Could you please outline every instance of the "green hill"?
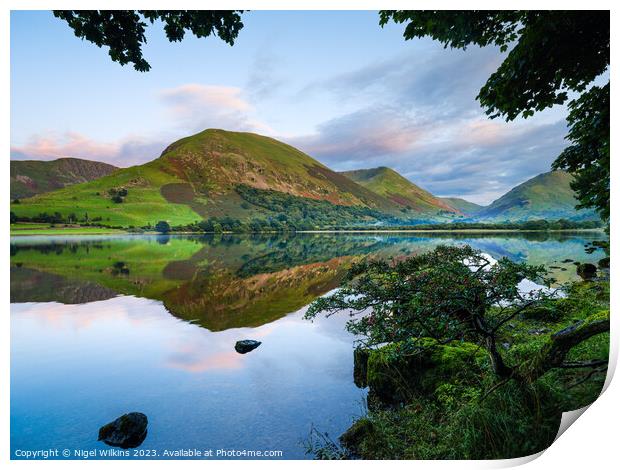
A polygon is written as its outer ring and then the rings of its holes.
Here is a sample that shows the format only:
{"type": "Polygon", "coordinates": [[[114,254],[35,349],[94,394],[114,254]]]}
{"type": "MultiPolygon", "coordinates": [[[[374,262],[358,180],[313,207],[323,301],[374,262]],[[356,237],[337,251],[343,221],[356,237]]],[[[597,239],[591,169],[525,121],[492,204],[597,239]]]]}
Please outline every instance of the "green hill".
{"type": "Polygon", "coordinates": [[[576,210],[575,206],[578,202],[575,197],[575,192],[569,187],[573,177],[564,171],[552,171],[534,177],[517,186],[489,205],[483,208],[475,215],[476,219],[501,221],[506,220],[514,221],[536,219],[556,220],[561,218],[573,220],[589,220],[598,218],[593,210],[576,210]]]}
{"type": "Polygon", "coordinates": [[[484,207],[461,198],[451,197],[443,197],[438,199],[440,199],[446,203],[460,212],[467,216],[473,216],[484,207]]]}
{"type": "Polygon", "coordinates": [[[356,170],[343,172],[344,175],[377,194],[384,197],[403,208],[408,210],[414,214],[435,215],[447,214],[454,215],[458,214],[460,211],[439,198],[424,190],[414,184],[392,169],[385,167],[377,167],[379,168],[356,170]]]}
{"type": "Polygon", "coordinates": [[[144,226],[165,219],[172,225],[187,224],[213,217],[225,217],[243,221],[261,218],[277,217],[284,222],[291,217],[319,226],[351,222],[376,222],[383,217],[400,214],[400,207],[393,202],[357,184],[345,176],[333,171],[297,149],[271,138],[255,134],[209,129],[171,144],[160,157],[146,164],[122,169],[97,180],[64,188],[50,193],[41,194],[12,205],[11,210],[16,216],[34,218],[41,214],[58,214],[65,218],[72,214],[77,221],[88,220],[111,226],[144,226]]]}
{"type": "Polygon", "coordinates": [[[51,191],[71,185],[90,181],[110,174],[119,168],[109,164],[95,161],[73,158],[61,158],[56,160],[50,161],[24,160],[25,161],[11,160],[10,165],[10,187],[11,199],[20,199],[51,191]]]}

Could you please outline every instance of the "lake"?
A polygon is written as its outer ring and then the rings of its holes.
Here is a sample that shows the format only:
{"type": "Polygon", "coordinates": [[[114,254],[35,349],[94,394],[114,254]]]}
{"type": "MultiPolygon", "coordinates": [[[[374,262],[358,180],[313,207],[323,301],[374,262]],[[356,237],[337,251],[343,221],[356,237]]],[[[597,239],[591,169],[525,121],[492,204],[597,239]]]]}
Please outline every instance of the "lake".
{"type": "Polygon", "coordinates": [[[212,450],[214,459],[232,456],[216,454],[218,450],[238,451],[236,458],[251,457],[242,451],[282,451],[271,458],[306,459],[305,446],[312,427],[336,440],[365,409],[365,391],[353,385],[353,337],[344,330],[346,315],[306,321],[302,316],[310,301],[336,288],[350,264],[366,256],[395,257],[414,255],[442,244],[469,244],[494,257],[547,265],[559,283],[576,279],[574,261],[593,262],[606,256],[600,249],[588,254],[585,244],[608,237],[599,231],[570,233],[404,234],[393,233],[187,236],[141,235],[37,237],[11,238],[11,446],[13,459],[18,451],[53,449],[74,451],[112,449],[96,439],[99,427],[128,412],[137,410],[149,416],[148,434],[137,455],[163,458],[163,452],[185,449],[212,450]],[[243,355],[234,350],[236,340],[253,339],[263,342],[257,349],[243,355]]]}

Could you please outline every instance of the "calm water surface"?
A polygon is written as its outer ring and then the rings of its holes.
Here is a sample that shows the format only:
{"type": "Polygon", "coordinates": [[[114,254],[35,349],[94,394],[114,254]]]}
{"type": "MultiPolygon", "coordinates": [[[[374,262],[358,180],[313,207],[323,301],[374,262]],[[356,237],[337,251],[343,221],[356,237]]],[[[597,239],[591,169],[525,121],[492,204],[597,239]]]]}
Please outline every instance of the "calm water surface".
{"type": "Polygon", "coordinates": [[[156,236],[20,237],[11,239],[11,451],[46,449],[107,449],[106,445],[97,441],[98,427],[131,410],[145,413],[149,420],[148,436],[139,449],[189,449],[282,450],[284,458],[306,458],[304,444],[312,427],[337,438],[364,410],[365,391],[355,387],[352,378],[352,336],[344,330],[345,316],[307,322],[302,317],[308,302],[336,287],[349,264],[366,256],[397,257],[423,252],[440,244],[469,244],[495,257],[548,265],[559,283],[574,279],[575,266],[566,260],[595,262],[606,255],[599,250],[586,254],[584,244],[605,238],[601,232],[569,234],[405,235],[389,234],[299,234],[295,236],[156,236]],[[244,356],[235,352],[234,343],[241,339],[257,339],[264,344],[244,356]]]}

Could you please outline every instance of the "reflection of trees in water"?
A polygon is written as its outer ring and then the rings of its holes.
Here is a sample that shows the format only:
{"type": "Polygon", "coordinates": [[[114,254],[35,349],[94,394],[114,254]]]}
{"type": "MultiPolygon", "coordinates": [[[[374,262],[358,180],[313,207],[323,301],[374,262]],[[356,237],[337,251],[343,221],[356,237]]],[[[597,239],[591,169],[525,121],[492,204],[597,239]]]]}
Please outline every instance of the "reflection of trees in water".
{"type": "MultiPolygon", "coordinates": [[[[125,236],[93,239],[40,241],[31,243],[23,240],[11,244],[12,265],[30,268],[38,275],[22,269],[21,283],[30,281],[31,290],[22,289],[21,301],[40,298],[35,291],[50,292],[59,281],[40,275],[42,271],[71,280],[71,289],[87,289],[78,282],[87,279],[89,283],[124,294],[141,296],[162,301],[174,315],[187,320],[198,319],[201,325],[213,329],[264,323],[297,309],[336,286],[346,264],[358,257],[400,258],[431,250],[441,244],[468,244],[497,258],[503,257],[532,264],[554,264],[565,257],[582,261],[595,259],[598,254],[586,255],[583,244],[588,240],[604,238],[601,234],[576,234],[562,233],[415,233],[258,234],[238,235],[233,234],[125,236]]],[[[572,269],[563,274],[567,278],[575,274],[572,269]]],[[[78,294],[72,294],[65,299],[80,298],[78,294]]],[[[12,290],[19,287],[12,280],[12,290]]]]}
{"type": "Polygon", "coordinates": [[[31,251],[43,254],[51,254],[62,255],[65,251],[70,253],[75,254],[82,250],[87,254],[92,249],[97,249],[101,250],[112,245],[108,244],[105,244],[99,241],[68,241],[60,242],[52,240],[46,243],[24,244],[26,243],[11,243],[10,248],[10,255],[14,256],[21,252],[26,252],[31,251]]]}

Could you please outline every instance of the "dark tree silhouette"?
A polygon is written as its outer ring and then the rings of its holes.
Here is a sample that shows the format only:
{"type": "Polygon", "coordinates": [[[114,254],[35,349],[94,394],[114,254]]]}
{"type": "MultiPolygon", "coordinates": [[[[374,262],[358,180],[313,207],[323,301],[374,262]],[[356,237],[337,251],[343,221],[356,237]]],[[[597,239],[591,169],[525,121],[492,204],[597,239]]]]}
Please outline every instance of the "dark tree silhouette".
{"type": "Polygon", "coordinates": [[[169,233],[171,229],[170,224],[166,221],[158,221],[156,225],[155,226],[155,230],[160,233],[165,234],[169,233]]]}
{"type": "Polygon", "coordinates": [[[427,36],[439,41],[446,47],[465,49],[470,44],[481,46],[494,45],[509,53],[499,67],[489,78],[476,97],[491,118],[502,117],[509,121],[521,116],[526,118],[543,109],[568,102],[570,113],[568,120],[570,128],[567,138],[571,143],[554,162],[554,169],[565,169],[576,177],[572,187],[576,191],[581,207],[594,207],[605,220],[609,220],[609,193],[610,175],[609,152],[609,81],[604,87],[593,83],[609,68],[610,54],[610,22],[609,11],[380,11],[380,22],[382,26],[390,21],[407,24],[403,35],[407,40],[427,36]],[[580,95],[569,101],[569,94],[580,95]]]}
{"type": "Polygon", "coordinates": [[[232,46],[243,26],[240,14],[244,11],[174,10],[55,10],[53,15],[67,22],[77,37],[88,40],[100,47],[108,46],[111,59],[123,65],[131,63],[137,71],[144,72],[150,70],[151,66],[142,56],[142,46],[146,43],[145,28],[157,20],[162,21],[167,38],[172,42],[182,41],[186,31],[190,31],[199,38],[215,35],[232,46]]]}

